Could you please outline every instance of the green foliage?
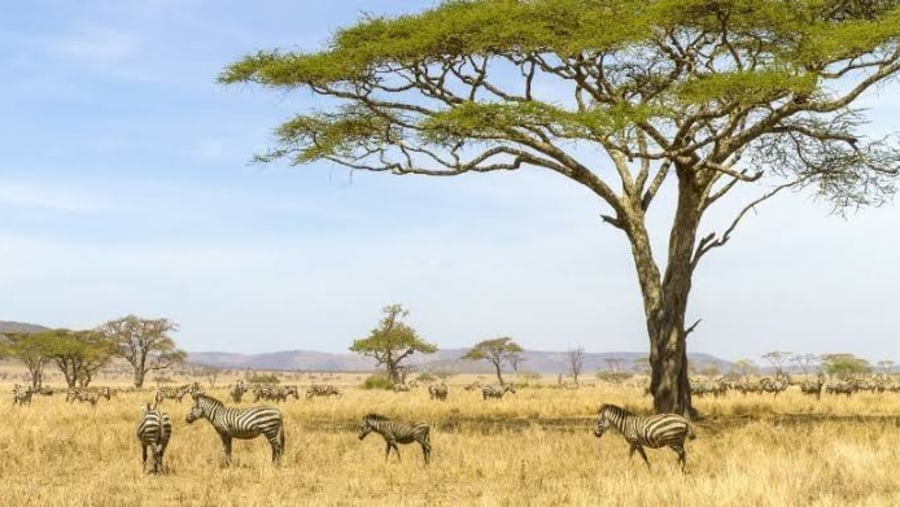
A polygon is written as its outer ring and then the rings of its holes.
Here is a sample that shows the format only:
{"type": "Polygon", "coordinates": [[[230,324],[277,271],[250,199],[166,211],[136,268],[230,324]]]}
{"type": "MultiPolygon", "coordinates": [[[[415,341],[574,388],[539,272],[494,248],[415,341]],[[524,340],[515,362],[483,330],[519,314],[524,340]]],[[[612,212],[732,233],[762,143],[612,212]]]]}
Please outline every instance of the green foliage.
{"type": "Polygon", "coordinates": [[[530,382],[532,381],[537,382],[542,378],[542,375],[536,372],[530,371],[521,371],[519,374],[520,377],[530,382]]]}
{"type": "Polygon", "coordinates": [[[116,355],[123,358],[131,364],[135,373],[135,387],[141,387],[147,372],[152,370],[156,371],[164,369],[174,365],[183,363],[186,358],[186,352],[178,348],[170,334],[178,329],[177,324],[164,318],[156,319],[146,319],[131,315],[106,322],[99,330],[107,340],[114,344],[116,355]]]}
{"type": "Polygon", "coordinates": [[[603,381],[616,384],[620,384],[625,381],[628,380],[634,376],[634,374],[625,372],[598,371],[595,375],[597,379],[603,381]]]}
{"type": "Polygon", "coordinates": [[[280,379],[277,375],[273,374],[253,373],[255,374],[250,374],[245,377],[246,382],[250,384],[267,385],[272,385],[280,383],[280,379]]]}
{"type": "Polygon", "coordinates": [[[836,354],[828,354],[822,356],[822,364],[824,371],[828,374],[843,378],[852,375],[868,373],[872,373],[872,366],[864,359],[858,358],[852,354],[846,353],[838,353],[836,354]]]}
{"type": "Polygon", "coordinates": [[[430,383],[431,382],[435,382],[440,377],[430,373],[424,372],[417,375],[416,380],[420,382],[430,383]]]}
{"type": "Polygon", "coordinates": [[[387,390],[391,390],[394,384],[391,380],[383,375],[373,375],[368,377],[367,377],[361,386],[360,385],[361,389],[370,390],[374,389],[387,390]]]}
{"type": "Polygon", "coordinates": [[[387,373],[394,383],[399,382],[399,376],[398,369],[402,361],[416,352],[428,354],[437,352],[437,346],[421,339],[413,328],[404,323],[401,319],[408,315],[408,311],[404,310],[400,304],[394,304],[383,308],[384,316],[377,327],[371,330],[368,337],[354,341],[350,348],[350,351],[374,358],[379,365],[384,365],[387,373]]]}

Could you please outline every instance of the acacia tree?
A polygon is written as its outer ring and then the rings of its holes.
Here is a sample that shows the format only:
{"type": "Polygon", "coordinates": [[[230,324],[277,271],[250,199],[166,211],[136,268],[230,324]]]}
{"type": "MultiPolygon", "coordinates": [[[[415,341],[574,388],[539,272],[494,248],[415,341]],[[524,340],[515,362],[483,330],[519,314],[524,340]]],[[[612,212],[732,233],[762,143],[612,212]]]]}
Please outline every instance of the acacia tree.
{"type": "Polygon", "coordinates": [[[579,385],[579,376],[582,370],[585,356],[585,352],[583,347],[578,347],[576,348],[570,348],[567,352],[566,356],[569,369],[574,379],[575,384],[579,385]]]}
{"type": "Polygon", "coordinates": [[[97,372],[109,362],[115,352],[115,345],[103,334],[95,330],[72,331],[63,329],[47,332],[47,353],[63,374],[68,387],[87,387],[97,372]]]}
{"type": "Polygon", "coordinates": [[[498,380],[501,385],[505,385],[505,381],[502,377],[502,367],[503,363],[508,363],[512,365],[514,361],[518,362],[523,349],[509,337],[499,337],[499,338],[484,340],[473,346],[461,359],[468,360],[486,360],[494,366],[498,380]]]}
{"type": "Polygon", "coordinates": [[[843,378],[853,375],[868,373],[872,372],[872,367],[866,360],[849,353],[835,353],[831,354],[826,354],[821,356],[823,368],[827,374],[843,378]]]}
{"type": "Polygon", "coordinates": [[[325,49],[314,53],[261,51],[233,62],[219,77],[221,83],[255,83],[281,91],[308,89],[331,109],[303,111],[277,128],[275,146],[257,160],[286,159],[295,165],[324,160],[356,170],[435,176],[540,168],[564,176],[595,195],[606,210],[601,219],[626,239],[636,268],[650,345],[651,387],[656,412],[692,413],[686,349],[688,302],[697,265],[711,251],[726,244],[750,210],[788,189],[810,189],[840,210],[883,203],[893,192],[900,152],[894,139],[869,140],[858,132],[865,119],[854,103],[864,92],[889,80],[900,71],[900,8],[897,0],[645,0],[446,1],[422,13],[394,18],[370,17],[337,32],[325,49]],[[664,186],[674,191],[666,252],[654,252],[647,218],[664,186]],[[702,220],[714,208],[756,191],[757,197],[731,205],[737,210],[728,226],[717,232],[700,231],[702,220]]]}
{"type": "Polygon", "coordinates": [[[4,355],[16,358],[24,363],[31,377],[32,387],[36,389],[42,387],[43,373],[46,365],[51,359],[48,349],[48,342],[49,332],[28,333],[22,332],[9,332],[4,335],[8,339],[8,343],[0,344],[0,358],[4,355]]]}
{"type": "Polygon", "coordinates": [[[382,308],[384,315],[377,327],[371,330],[368,337],[355,340],[351,346],[350,351],[374,358],[379,366],[383,365],[390,380],[396,384],[401,383],[403,379],[401,372],[401,362],[416,352],[428,354],[438,351],[436,346],[419,338],[415,330],[400,320],[410,313],[399,304],[394,304],[382,308]]]}
{"type": "Polygon", "coordinates": [[[789,352],[785,351],[772,351],[760,356],[771,364],[775,372],[776,378],[784,377],[784,363],[793,355],[789,352]]]}
{"type": "Polygon", "coordinates": [[[789,359],[796,364],[803,372],[805,376],[815,369],[821,362],[818,356],[814,354],[796,354],[789,359]]]}
{"type": "Polygon", "coordinates": [[[142,388],[147,372],[163,370],[173,365],[183,362],[186,356],[185,352],[177,348],[176,343],[168,334],[178,329],[178,325],[164,318],[156,319],[142,319],[133,315],[128,316],[107,322],[99,330],[114,343],[116,348],[115,355],[124,358],[134,369],[134,384],[136,388],[142,388]]]}

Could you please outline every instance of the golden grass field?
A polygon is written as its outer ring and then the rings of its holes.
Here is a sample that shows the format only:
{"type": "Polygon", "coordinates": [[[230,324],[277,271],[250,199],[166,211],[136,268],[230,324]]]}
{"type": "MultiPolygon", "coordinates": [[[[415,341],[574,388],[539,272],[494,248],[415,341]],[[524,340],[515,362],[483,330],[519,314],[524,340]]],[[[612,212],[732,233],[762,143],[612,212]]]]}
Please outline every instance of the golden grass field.
{"type": "MultiPolygon", "coordinates": [[[[778,397],[730,393],[723,400],[701,399],[695,404],[707,417],[694,427],[698,438],[687,443],[689,475],[680,474],[675,454],[669,450],[647,450],[653,469],[648,471],[638,457],[629,462],[627,443],[615,432],[598,439],[590,433],[598,405],[607,402],[646,412],[651,404],[638,388],[603,384],[571,390],[525,387],[499,401],[482,401],[480,394],[461,389],[475,377],[463,376],[451,378],[449,402],[430,401],[425,387],[401,394],[355,389],[363,376],[344,374],[330,380],[347,389],[342,399],[291,400],[278,406],[283,410],[288,448],[281,468],[270,464],[270,449],[266,440],[234,441],[234,466],[223,469],[220,439],[204,419],[188,426],[184,418],[193,403],[168,401],[162,407],[173,419],[173,435],[166,454],[167,474],[158,476],[143,474],[135,431],[143,403],[153,397],[153,387],[141,392],[123,392],[93,408],[86,404],[66,405],[63,394],[35,397],[31,407],[13,407],[10,394],[0,408],[0,505],[363,505],[742,505],[900,505],[900,394],[859,394],[849,399],[823,395],[822,402],[803,396],[795,386],[778,397]],[[432,424],[433,463],[425,468],[418,445],[401,446],[402,462],[384,460],[384,443],[377,433],[360,442],[357,438],[359,419],[371,410],[393,417],[423,420],[432,424]]],[[[207,391],[226,401],[226,385],[207,391]]],[[[312,382],[302,377],[284,382],[307,387],[312,382]]],[[[13,383],[0,384],[6,394],[13,383]]]]}

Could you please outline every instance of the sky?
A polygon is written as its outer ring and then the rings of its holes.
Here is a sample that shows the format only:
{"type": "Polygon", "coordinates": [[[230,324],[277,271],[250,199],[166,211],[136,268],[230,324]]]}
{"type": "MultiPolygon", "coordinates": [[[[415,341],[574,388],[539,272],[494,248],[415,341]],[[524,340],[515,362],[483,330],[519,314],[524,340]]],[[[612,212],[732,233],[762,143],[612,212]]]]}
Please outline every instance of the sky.
{"type": "MultiPolygon", "coordinates": [[[[251,158],[271,145],[273,127],[296,112],[323,105],[307,91],[287,94],[246,86],[221,87],[214,79],[227,64],[259,49],[314,50],[323,48],[331,34],[368,13],[390,14],[427,7],[431,2],[332,0],[328,2],[157,0],[32,1],[7,4],[0,19],[0,285],[0,319],[84,329],[127,314],[169,318],[181,326],[175,340],[188,351],[266,352],[293,349],[341,352],[376,325],[383,305],[400,302],[411,311],[408,321],[422,337],[444,348],[463,347],[493,336],[511,336],[527,349],[560,350],[581,345],[588,351],[643,351],[648,345],[635,272],[624,236],[599,221],[602,205],[582,188],[558,176],[534,170],[446,179],[354,173],[323,163],[300,167],[249,164],[251,158]]],[[[900,360],[900,334],[895,323],[900,306],[900,211],[895,204],[838,217],[826,205],[802,193],[785,195],[749,215],[727,246],[707,254],[695,275],[688,320],[704,319],[689,339],[689,350],[731,359],[754,358],[774,349],[805,353],[851,352],[872,360],[900,360]]],[[[862,98],[872,122],[865,131],[873,136],[891,132],[900,113],[900,85],[895,81],[862,98]]],[[[729,222],[735,202],[711,215],[702,232],[729,222]]],[[[663,215],[652,215],[651,226],[664,247],[663,215]]]]}

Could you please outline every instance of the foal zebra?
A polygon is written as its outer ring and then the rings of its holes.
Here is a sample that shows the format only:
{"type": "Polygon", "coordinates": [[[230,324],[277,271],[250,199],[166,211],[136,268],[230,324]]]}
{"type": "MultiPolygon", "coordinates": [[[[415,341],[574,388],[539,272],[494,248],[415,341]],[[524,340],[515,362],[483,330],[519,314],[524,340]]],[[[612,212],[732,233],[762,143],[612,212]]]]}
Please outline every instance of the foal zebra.
{"type": "Polygon", "coordinates": [[[172,431],[172,427],[170,419],[168,415],[153,408],[147,403],[143,411],[143,415],[137,429],[136,433],[141,445],[143,469],[147,472],[147,461],[148,457],[147,448],[151,448],[154,461],[153,462],[152,473],[159,473],[163,471],[163,456],[169,440],[172,431]]]}
{"type": "Polygon", "coordinates": [[[482,387],[481,392],[482,390],[483,400],[487,400],[489,398],[498,399],[502,399],[503,395],[507,392],[516,393],[516,392],[512,384],[508,384],[501,387],[489,385],[482,387]]]}
{"type": "Polygon", "coordinates": [[[382,415],[371,413],[363,417],[359,439],[362,440],[371,432],[379,433],[384,439],[386,443],[386,460],[388,460],[392,447],[395,451],[399,461],[401,461],[398,444],[409,444],[413,442],[418,442],[422,449],[426,466],[429,462],[431,453],[430,434],[429,426],[423,422],[416,423],[401,421],[393,421],[382,415]]]}
{"type": "Polygon", "coordinates": [[[319,396],[334,396],[341,397],[342,394],[338,388],[334,386],[330,385],[312,385],[307,389],[306,394],[306,399],[308,400],[314,397],[319,396]]]}
{"type": "Polygon", "coordinates": [[[635,415],[615,405],[606,404],[601,407],[594,431],[594,435],[599,438],[611,426],[616,428],[624,437],[630,445],[629,458],[633,457],[634,452],[638,451],[649,469],[650,465],[643,447],[657,448],[668,446],[676,452],[679,458],[682,472],[685,472],[686,462],[686,452],[684,448],[685,438],[695,439],[695,435],[688,421],[680,415],[672,414],[663,414],[644,417],[635,415]]]}
{"type": "Polygon", "coordinates": [[[262,434],[266,437],[272,447],[272,459],[274,463],[279,463],[285,447],[285,437],[281,412],[273,407],[230,408],[225,406],[218,400],[204,394],[194,394],[195,405],[186,417],[186,422],[190,424],[200,418],[206,418],[219,435],[222,441],[226,464],[231,465],[232,439],[253,439],[262,434]]]}

